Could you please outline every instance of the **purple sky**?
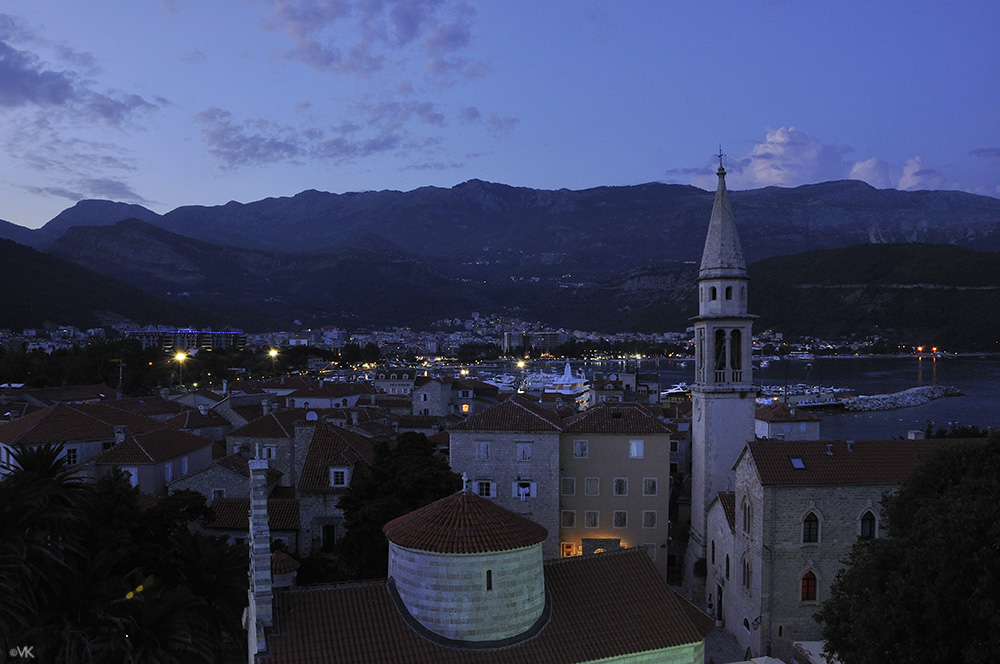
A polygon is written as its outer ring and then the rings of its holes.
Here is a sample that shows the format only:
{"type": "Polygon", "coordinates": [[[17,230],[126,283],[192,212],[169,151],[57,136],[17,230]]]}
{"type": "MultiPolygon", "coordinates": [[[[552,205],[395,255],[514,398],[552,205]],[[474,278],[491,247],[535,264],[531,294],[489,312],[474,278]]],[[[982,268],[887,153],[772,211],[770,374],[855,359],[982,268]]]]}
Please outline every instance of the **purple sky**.
{"type": "Polygon", "coordinates": [[[246,202],[313,189],[333,192],[451,186],[472,178],[545,189],[676,181],[714,189],[714,152],[726,152],[730,189],[795,185],[852,177],[884,189],[955,189],[1000,197],[1000,3],[759,1],[677,2],[653,0],[626,3],[500,0],[327,0],[3,0],[0,11],[0,219],[30,227],[40,226],[82,198],[103,198],[141,204],[161,213],[182,205],[246,202]]]}

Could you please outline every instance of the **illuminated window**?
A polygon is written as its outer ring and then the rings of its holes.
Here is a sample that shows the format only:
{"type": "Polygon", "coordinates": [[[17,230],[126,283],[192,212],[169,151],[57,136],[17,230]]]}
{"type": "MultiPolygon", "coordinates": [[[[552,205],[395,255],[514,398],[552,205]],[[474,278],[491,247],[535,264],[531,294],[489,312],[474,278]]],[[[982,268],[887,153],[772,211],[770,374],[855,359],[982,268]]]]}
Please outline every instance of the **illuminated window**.
{"type": "Polygon", "coordinates": [[[629,458],[643,458],[644,454],[644,440],[629,440],[629,458]]]}
{"type": "Polygon", "coordinates": [[[467,403],[463,403],[461,406],[461,412],[464,414],[468,414],[470,411],[470,405],[467,403]]]}
{"type": "Polygon", "coordinates": [[[817,596],[817,582],[816,577],[813,572],[809,571],[801,578],[801,601],[815,601],[817,596]]]}
{"type": "Polygon", "coordinates": [[[561,544],[560,553],[561,557],[572,557],[575,552],[575,547],[574,543],[570,542],[562,542],[561,544]]]}

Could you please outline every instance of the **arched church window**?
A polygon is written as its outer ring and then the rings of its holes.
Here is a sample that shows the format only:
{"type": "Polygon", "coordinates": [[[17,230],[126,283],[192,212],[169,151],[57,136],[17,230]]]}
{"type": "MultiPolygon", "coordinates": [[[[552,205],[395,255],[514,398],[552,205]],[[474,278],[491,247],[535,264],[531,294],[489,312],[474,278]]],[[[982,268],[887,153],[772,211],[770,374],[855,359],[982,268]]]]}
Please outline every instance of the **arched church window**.
{"type": "Polygon", "coordinates": [[[877,536],[877,522],[874,514],[870,511],[866,511],[862,516],[860,522],[860,537],[863,539],[871,539],[877,536]]]}
{"type": "Polygon", "coordinates": [[[726,579],[730,579],[730,558],[729,554],[726,555],[725,568],[725,575],[726,579]]]}
{"type": "Polygon", "coordinates": [[[807,571],[801,580],[801,601],[815,601],[817,594],[817,580],[815,574],[811,571],[807,571]]]}
{"type": "Polygon", "coordinates": [[[819,520],[817,516],[814,512],[809,512],[803,521],[803,543],[817,543],[819,540],[819,520]]]}
{"type": "Polygon", "coordinates": [[[713,286],[711,287],[710,288],[710,300],[714,301],[715,300],[717,299],[717,288],[713,286]]]}
{"type": "MultiPolygon", "coordinates": [[[[715,371],[725,371],[726,351],[726,334],[724,330],[717,330],[715,334],[715,371]]],[[[722,378],[717,377],[716,380],[722,380],[722,378]]]]}
{"type": "Polygon", "coordinates": [[[731,300],[732,298],[732,287],[728,285],[725,289],[725,299],[727,300],[731,300]]]}
{"type": "MultiPolygon", "coordinates": [[[[742,337],[741,330],[736,329],[731,332],[730,343],[730,367],[735,371],[739,371],[742,366],[742,337]]],[[[734,380],[739,380],[740,378],[734,376],[734,380]]]]}

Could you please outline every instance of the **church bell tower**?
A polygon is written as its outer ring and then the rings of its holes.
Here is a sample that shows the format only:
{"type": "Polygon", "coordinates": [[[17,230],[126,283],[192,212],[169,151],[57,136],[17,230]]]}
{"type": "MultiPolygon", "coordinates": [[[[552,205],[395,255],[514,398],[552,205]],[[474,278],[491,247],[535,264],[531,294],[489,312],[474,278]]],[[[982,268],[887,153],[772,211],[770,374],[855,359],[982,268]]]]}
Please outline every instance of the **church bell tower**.
{"type": "Polygon", "coordinates": [[[752,322],[755,317],[747,313],[747,295],[749,279],[726,189],[725,174],[720,155],[717,189],[697,281],[699,314],[693,318],[696,348],[695,381],[691,389],[692,407],[692,464],[691,527],[688,554],[690,562],[706,556],[706,510],[718,492],[734,489],[733,465],[747,442],[753,439],[756,396],[752,383],[752,322]]]}

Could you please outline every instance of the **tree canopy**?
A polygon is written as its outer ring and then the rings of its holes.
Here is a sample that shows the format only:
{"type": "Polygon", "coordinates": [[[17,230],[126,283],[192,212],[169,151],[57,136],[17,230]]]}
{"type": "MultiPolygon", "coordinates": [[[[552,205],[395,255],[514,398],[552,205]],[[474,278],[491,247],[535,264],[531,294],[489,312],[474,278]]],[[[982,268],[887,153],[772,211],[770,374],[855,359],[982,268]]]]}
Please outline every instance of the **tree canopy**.
{"type": "Polygon", "coordinates": [[[352,481],[351,486],[338,503],[343,511],[347,533],[337,546],[339,562],[348,575],[354,578],[380,578],[386,575],[388,560],[388,545],[381,528],[389,521],[458,491],[462,484],[460,476],[451,471],[448,462],[437,452],[433,443],[422,433],[407,432],[399,435],[394,445],[380,444],[376,449],[375,461],[369,472],[352,481]]]}
{"type": "Polygon", "coordinates": [[[941,663],[991,661],[1000,650],[1000,438],[995,434],[982,443],[944,443],[922,461],[896,494],[883,499],[883,522],[888,528],[888,537],[857,541],[816,619],[822,623],[827,652],[846,664],[871,664],[889,662],[941,663]]]}

